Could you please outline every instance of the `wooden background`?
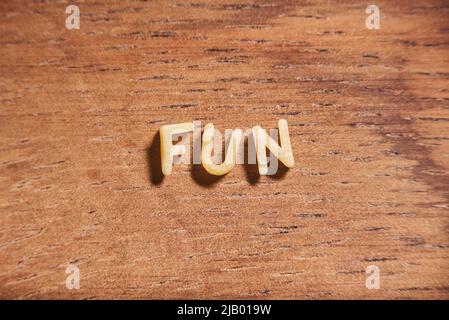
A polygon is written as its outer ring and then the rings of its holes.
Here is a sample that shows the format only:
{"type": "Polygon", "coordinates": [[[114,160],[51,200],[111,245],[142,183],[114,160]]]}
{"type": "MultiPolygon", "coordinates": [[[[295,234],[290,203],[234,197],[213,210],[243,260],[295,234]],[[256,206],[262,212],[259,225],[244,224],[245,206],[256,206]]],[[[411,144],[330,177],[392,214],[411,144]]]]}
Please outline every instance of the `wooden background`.
{"type": "Polygon", "coordinates": [[[87,1],[2,0],[0,10],[0,299],[47,298],[89,299],[108,298],[226,298],[249,299],[449,298],[449,1],[374,1],[381,8],[381,30],[365,29],[367,1],[259,1],[247,0],[137,1],[87,1]],[[258,177],[254,167],[240,165],[220,180],[206,175],[200,166],[175,166],[173,174],[163,179],[160,172],[158,132],[160,125],[197,120],[214,123],[217,128],[249,128],[256,124],[275,129],[280,118],[288,119],[296,166],[273,177],[258,177]],[[66,5],[77,4],[81,11],[81,30],[65,29],[66,5]],[[81,289],[68,291],[65,286],[67,264],[77,264],[81,273],[81,289]],[[381,270],[381,290],[367,290],[365,267],[375,264],[381,270]]]}

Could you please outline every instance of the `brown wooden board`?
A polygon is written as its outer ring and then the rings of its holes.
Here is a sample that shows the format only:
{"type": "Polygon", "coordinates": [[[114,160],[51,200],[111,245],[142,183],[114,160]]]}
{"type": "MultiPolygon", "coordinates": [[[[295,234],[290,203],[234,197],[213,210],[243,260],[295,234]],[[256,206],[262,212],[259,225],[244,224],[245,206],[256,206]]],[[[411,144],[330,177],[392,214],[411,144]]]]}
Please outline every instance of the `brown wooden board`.
{"type": "Polygon", "coordinates": [[[374,1],[380,7],[381,23],[379,31],[365,28],[366,1],[136,1],[27,1],[1,0],[0,11],[0,299],[192,298],[229,299],[449,299],[449,1],[374,1]],[[174,165],[173,174],[163,178],[160,169],[160,148],[158,132],[161,125],[198,120],[216,125],[217,129],[262,127],[275,129],[280,118],[288,120],[296,165],[272,177],[258,176],[255,165],[239,165],[223,178],[208,177],[200,166],[174,165]],[[67,5],[78,4],[81,14],[80,30],[68,30],[65,26],[67,5]],[[81,275],[79,291],[66,289],[66,266],[76,264],[81,275]],[[381,289],[368,290],[365,284],[369,264],[380,268],[381,289]]]}

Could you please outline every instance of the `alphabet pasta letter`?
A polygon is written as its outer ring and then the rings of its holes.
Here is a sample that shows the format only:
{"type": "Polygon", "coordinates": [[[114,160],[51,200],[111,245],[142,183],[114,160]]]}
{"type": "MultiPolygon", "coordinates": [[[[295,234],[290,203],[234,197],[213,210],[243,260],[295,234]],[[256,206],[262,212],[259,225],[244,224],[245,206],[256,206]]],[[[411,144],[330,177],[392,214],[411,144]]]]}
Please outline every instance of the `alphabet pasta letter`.
{"type": "Polygon", "coordinates": [[[212,123],[208,123],[205,127],[203,135],[203,140],[202,153],[201,157],[203,166],[210,174],[217,175],[224,175],[228,173],[232,170],[236,163],[237,152],[242,138],[243,132],[239,129],[234,130],[232,134],[225,158],[225,160],[222,164],[218,165],[213,163],[212,154],[214,143],[214,127],[212,123]]]}
{"type": "Polygon", "coordinates": [[[288,168],[292,168],[294,165],[294,160],[291,145],[289,134],[287,121],[284,119],[279,120],[279,132],[281,147],[268,135],[264,129],[259,126],[252,127],[254,139],[256,147],[256,152],[259,174],[262,175],[267,175],[268,173],[266,150],[267,147],[282,163],[284,163],[288,168]]]}
{"type": "Polygon", "coordinates": [[[177,124],[161,126],[160,131],[161,153],[162,171],[164,175],[168,175],[172,172],[173,158],[174,155],[181,155],[186,154],[187,150],[185,145],[173,145],[173,135],[193,131],[193,123],[189,122],[177,124]]]}

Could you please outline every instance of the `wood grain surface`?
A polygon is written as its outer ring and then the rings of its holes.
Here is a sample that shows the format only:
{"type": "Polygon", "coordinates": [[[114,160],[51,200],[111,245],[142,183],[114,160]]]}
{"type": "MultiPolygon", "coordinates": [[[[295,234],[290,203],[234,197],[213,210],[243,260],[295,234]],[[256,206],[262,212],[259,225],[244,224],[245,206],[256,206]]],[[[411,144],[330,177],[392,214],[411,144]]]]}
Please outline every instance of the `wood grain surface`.
{"type": "Polygon", "coordinates": [[[449,299],[449,1],[374,1],[381,9],[381,30],[368,30],[365,25],[367,1],[257,1],[247,0],[137,1],[87,1],[2,0],[0,10],[0,299],[192,298],[235,299],[449,299]],[[254,166],[240,165],[222,179],[206,175],[201,166],[177,165],[170,176],[161,177],[158,132],[160,125],[197,120],[214,123],[217,128],[276,128],[280,117],[288,120],[296,166],[271,177],[259,177],[254,166]],[[67,30],[65,9],[68,4],[78,4],[81,14],[81,30],[67,30]],[[80,268],[80,290],[67,290],[65,267],[71,263],[80,268]],[[381,289],[366,289],[366,266],[380,267],[381,289]]]}

